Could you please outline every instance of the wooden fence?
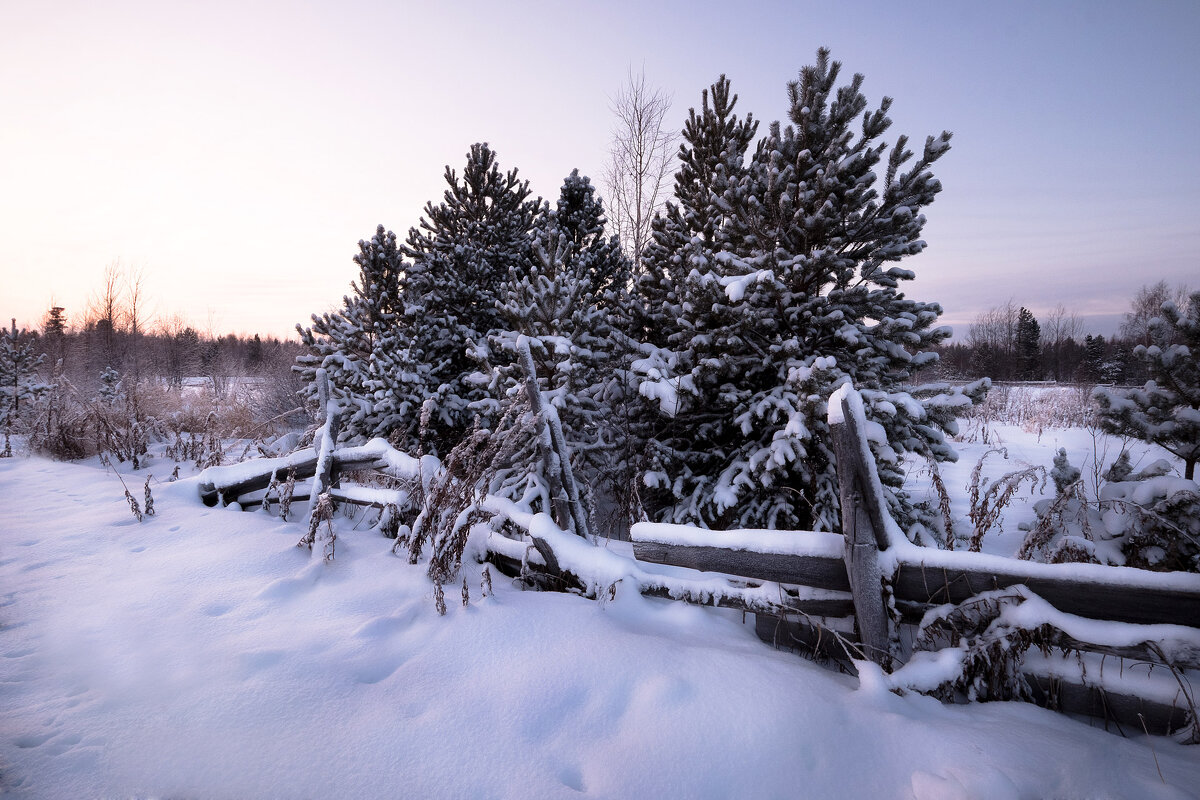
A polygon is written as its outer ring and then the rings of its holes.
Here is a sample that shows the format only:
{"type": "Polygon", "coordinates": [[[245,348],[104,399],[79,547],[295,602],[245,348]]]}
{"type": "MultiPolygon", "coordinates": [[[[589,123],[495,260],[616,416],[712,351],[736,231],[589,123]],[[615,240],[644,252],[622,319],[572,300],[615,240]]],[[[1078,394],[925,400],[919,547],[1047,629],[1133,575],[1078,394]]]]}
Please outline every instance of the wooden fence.
{"type": "MultiPolygon", "coordinates": [[[[1171,629],[1130,627],[1121,643],[1092,639],[1067,626],[1043,626],[1041,633],[1058,647],[1160,665],[1174,671],[1200,668],[1200,576],[1095,565],[1050,565],[967,552],[951,552],[913,546],[897,529],[887,512],[874,464],[863,436],[864,417],[859,395],[848,389],[834,396],[830,418],[837,458],[844,535],[803,531],[737,532],[639,524],[630,533],[637,561],[695,569],[694,577],[674,577],[669,583],[641,574],[637,587],[643,594],[742,609],[756,614],[756,631],[766,642],[824,653],[853,668],[853,658],[870,658],[886,670],[898,666],[908,654],[900,643],[902,628],[918,623],[929,610],[944,604],[960,604],[983,593],[1022,585],[1065,615],[1132,626],[1179,626],[1171,629]],[[713,589],[713,577],[702,572],[727,577],[724,588],[713,589]]],[[[309,523],[321,492],[337,503],[405,509],[415,492],[340,485],[345,471],[371,469],[411,482],[422,480],[418,462],[378,440],[353,448],[335,448],[340,413],[325,387],[321,392],[325,421],[312,448],[283,457],[208,469],[200,477],[200,495],[206,504],[238,502],[244,509],[261,505],[290,471],[296,480],[314,479],[311,490],[300,489],[293,500],[309,500],[309,523]]],[[[1181,702],[1162,702],[1033,672],[1024,674],[1035,695],[1056,707],[1162,733],[1198,723],[1187,687],[1181,681],[1181,702]]],[[[509,574],[539,572],[549,578],[542,585],[588,590],[568,555],[531,529],[530,515],[514,513],[499,502],[491,508],[528,537],[537,553],[529,554],[525,546],[497,534],[489,545],[489,559],[509,574]]],[[[564,501],[552,509],[556,528],[586,536],[588,530],[569,471],[569,455],[551,416],[543,413],[543,459],[564,501]]],[[[531,406],[537,414],[541,397],[530,386],[531,406]]]]}
{"type": "MultiPolygon", "coordinates": [[[[779,544],[764,553],[762,532],[718,532],[711,544],[697,543],[695,535],[680,543],[664,525],[635,525],[631,535],[638,560],[834,592],[807,607],[798,595],[793,608],[757,614],[756,630],[767,642],[822,652],[839,659],[869,658],[888,670],[904,655],[899,627],[920,622],[927,611],[944,604],[962,604],[981,593],[1022,585],[1057,610],[1075,617],[1137,626],[1168,625],[1182,628],[1115,628],[1126,636],[1117,645],[1100,635],[1093,640],[1047,624],[1040,633],[1060,648],[1120,657],[1178,670],[1200,668],[1200,575],[1151,572],[1132,568],[1076,564],[1044,564],[969,552],[952,552],[914,546],[898,533],[886,510],[874,465],[865,444],[861,400],[853,391],[843,391],[830,418],[837,458],[844,535],[812,532],[778,532],[779,544]],[[831,622],[837,617],[850,617],[852,625],[831,622]]],[[[1180,684],[1180,702],[1166,703],[1041,674],[1025,673],[1034,695],[1057,707],[1161,733],[1197,723],[1185,677],[1180,684]]]]}

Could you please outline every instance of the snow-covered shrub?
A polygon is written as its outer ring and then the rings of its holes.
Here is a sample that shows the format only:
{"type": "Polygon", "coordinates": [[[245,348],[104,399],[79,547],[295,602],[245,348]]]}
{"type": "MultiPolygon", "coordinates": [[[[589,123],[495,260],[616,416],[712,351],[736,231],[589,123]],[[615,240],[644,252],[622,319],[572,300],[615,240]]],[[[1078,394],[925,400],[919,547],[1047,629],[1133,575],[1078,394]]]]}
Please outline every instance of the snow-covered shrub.
{"type": "Polygon", "coordinates": [[[78,400],[78,391],[67,377],[57,370],[57,377],[39,401],[29,440],[31,449],[64,460],[80,459],[88,455],[95,439],[89,432],[89,416],[86,409],[78,400]]]}
{"type": "Polygon", "coordinates": [[[111,367],[107,367],[100,376],[100,387],[96,397],[83,402],[95,437],[95,452],[116,458],[120,462],[130,462],[135,470],[140,468],[148,453],[150,430],[157,427],[156,419],[145,414],[141,401],[140,387],[132,383],[128,391],[119,373],[111,367]]]}
{"type": "Polygon", "coordinates": [[[1051,562],[1078,561],[1124,565],[1157,570],[1200,571],[1200,487],[1193,481],[1170,475],[1172,465],[1164,459],[1134,473],[1127,450],[1122,452],[1104,475],[1097,497],[1090,495],[1076,468],[1068,464],[1065,451],[1060,449],[1054,463],[1056,498],[1035,503],[1036,522],[1031,525],[1017,557],[1051,562]]]}
{"type": "MultiPolygon", "coordinates": [[[[1034,701],[1031,687],[1020,671],[1025,653],[1032,647],[1047,652],[1053,642],[1051,630],[1046,626],[1026,627],[1009,624],[1003,620],[1005,610],[1023,602],[1025,595],[1018,589],[982,593],[956,605],[944,605],[928,612],[920,624],[915,643],[915,650],[949,653],[954,657],[939,664],[940,678],[921,688],[927,693],[944,700],[952,700],[961,697],[974,701],[1017,700],[1034,701]]],[[[914,657],[906,668],[914,672],[921,667],[922,658],[914,657]]]]}

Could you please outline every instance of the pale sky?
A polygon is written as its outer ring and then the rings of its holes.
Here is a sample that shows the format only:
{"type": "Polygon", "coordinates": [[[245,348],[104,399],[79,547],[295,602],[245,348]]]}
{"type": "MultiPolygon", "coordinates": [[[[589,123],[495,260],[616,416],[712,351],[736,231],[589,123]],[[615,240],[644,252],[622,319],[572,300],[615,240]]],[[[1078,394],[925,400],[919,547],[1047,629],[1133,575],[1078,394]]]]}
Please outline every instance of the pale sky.
{"type": "Polygon", "coordinates": [[[870,103],[894,96],[890,137],[954,131],[953,148],[935,167],[945,190],[927,211],[926,252],[906,264],[917,273],[908,295],[944,304],[946,322],[963,329],[977,312],[1010,299],[1039,313],[1060,302],[1090,318],[1090,331],[1107,333],[1137,287],[1161,279],[1200,286],[1200,2],[737,2],[246,2],[73,2],[0,0],[0,317],[36,326],[53,298],[75,323],[111,261],[140,269],[157,315],[181,315],[201,330],[292,336],[294,324],[339,304],[355,274],[356,243],[382,223],[403,237],[429,199],[441,200],[445,164],[460,170],[471,142],[489,141],[505,168],[517,167],[536,193],[552,199],[572,167],[599,180],[613,127],[609,104],[631,65],[674,95],[673,125],[678,128],[704,88],[725,72],[741,97],[739,109],[767,122],[786,116],[786,84],[826,44],[848,74],[862,71],[870,103]]]}

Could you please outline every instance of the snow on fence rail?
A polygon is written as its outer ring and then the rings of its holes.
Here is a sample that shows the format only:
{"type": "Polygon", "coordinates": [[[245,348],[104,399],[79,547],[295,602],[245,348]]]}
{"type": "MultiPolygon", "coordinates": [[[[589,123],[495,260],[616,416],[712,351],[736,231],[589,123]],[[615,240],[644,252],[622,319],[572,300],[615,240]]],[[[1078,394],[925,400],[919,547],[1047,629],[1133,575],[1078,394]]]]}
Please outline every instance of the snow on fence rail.
{"type": "MultiPolygon", "coordinates": [[[[301,481],[313,478],[317,471],[318,457],[315,448],[306,448],[282,457],[257,459],[236,464],[207,468],[199,475],[199,491],[202,501],[209,506],[238,502],[244,506],[261,505],[262,497],[256,493],[266,490],[273,480],[282,481],[294,469],[294,479],[301,481]]],[[[338,473],[357,470],[375,470],[399,479],[415,479],[421,469],[418,460],[394,449],[385,440],[376,438],[361,446],[333,450],[330,461],[335,483],[338,473]]],[[[335,485],[330,490],[337,500],[353,504],[379,506],[388,502],[404,501],[406,494],[398,490],[361,491],[369,487],[339,487],[335,485]]],[[[310,493],[302,489],[293,499],[308,499],[310,493]]]]}
{"type": "MultiPolygon", "coordinates": [[[[1200,626],[1200,576],[1182,573],[1157,573],[1133,568],[1085,564],[1044,564],[978,553],[898,546],[893,553],[881,552],[879,562],[890,577],[891,590],[901,612],[910,619],[935,605],[960,602],[983,592],[1023,584],[1059,610],[1086,618],[1141,624],[1200,626]]],[[[850,591],[841,534],[800,531],[701,531],[687,526],[650,523],[634,524],[631,535],[635,555],[639,560],[768,581],[842,591],[850,591]]]]}

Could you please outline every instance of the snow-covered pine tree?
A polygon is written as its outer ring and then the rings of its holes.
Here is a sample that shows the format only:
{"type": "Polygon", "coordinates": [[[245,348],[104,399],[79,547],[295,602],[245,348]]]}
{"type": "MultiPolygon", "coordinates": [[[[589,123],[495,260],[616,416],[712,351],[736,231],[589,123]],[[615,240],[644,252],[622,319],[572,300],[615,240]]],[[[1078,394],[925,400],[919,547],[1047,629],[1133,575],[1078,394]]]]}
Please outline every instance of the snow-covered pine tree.
{"type": "Polygon", "coordinates": [[[503,174],[497,164],[495,152],[485,143],[472,145],[461,178],[448,166],[444,175],[449,186],[440,205],[428,204],[419,227],[411,229],[402,253],[411,260],[405,291],[405,325],[410,332],[411,360],[428,368],[427,387],[434,404],[428,445],[443,456],[469,432],[475,417],[495,411],[497,400],[488,393],[487,380],[477,373],[477,365],[488,358],[488,334],[504,329],[499,308],[510,274],[526,274],[533,257],[529,235],[541,207],[540,199],[531,199],[527,181],[519,180],[515,169],[503,174]]]}
{"type": "Polygon", "coordinates": [[[889,127],[890,97],[869,112],[858,75],[835,91],[840,68],[824,48],[789,86],[789,125],[774,124],[743,171],[698,176],[710,189],[677,196],[682,220],[701,220],[715,207],[721,214],[709,245],[700,236],[652,251],[655,270],[686,276],[680,299],[681,323],[668,344],[669,356],[642,365],[642,394],[659,400],[662,411],[675,418],[669,439],[652,442],[663,467],[646,475],[646,484],[656,490],[657,516],[715,526],[793,527],[831,530],[839,528],[836,475],[826,419],[828,397],[836,387],[850,380],[866,400],[871,444],[894,516],[907,529],[920,517],[901,490],[903,452],[914,452],[942,461],[955,457],[943,434],[954,429],[955,412],[971,398],[945,385],[912,387],[909,380],[917,369],[937,359],[931,348],[950,334],[947,328],[934,327],[941,306],[907,299],[898,286],[915,275],[894,263],[922,251],[923,209],[941,189],[930,168],[949,148],[949,133],[928,137],[920,157],[905,171],[913,156],[902,136],[889,151],[879,140],[889,127]]]}
{"type": "Polygon", "coordinates": [[[424,394],[425,382],[419,367],[407,359],[407,333],[402,324],[406,266],[394,233],[380,225],[371,240],[360,240],[354,260],[359,268],[359,276],[351,285],[353,293],[343,298],[343,308],[314,317],[312,328],[296,327],[308,352],[297,359],[297,368],[306,382],[310,396],[316,397],[315,376],[317,368],[323,368],[348,412],[343,420],[341,438],[348,439],[384,436],[406,445],[415,442],[416,420],[424,394]]]}
{"type": "Polygon", "coordinates": [[[1128,435],[1159,445],[1184,461],[1185,479],[1194,480],[1196,462],[1200,460],[1200,291],[1190,295],[1185,314],[1170,299],[1162,304],[1160,315],[1149,320],[1148,334],[1151,339],[1165,344],[1138,345],[1133,355],[1142,362],[1150,377],[1143,387],[1128,390],[1096,388],[1093,395],[1099,405],[1099,417],[1103,428],[1110,432],[1128,435]]]}
{"type": "Polygon", "coordinates": [[[730,210],[724,203],[724,196],[731,186],[739,182],[745,171],[745,156],[757,132],[758,124],[751,114],[740,120],[734,112],[738,97],[730,92],[731,82],[723,75],[708,89],[703,91],[700,114],[690,108],[678,156],[679,168],[675,175],[674,200],[667,202],[664,214],[655,218],[652,235],[638,268],[634,321],[641,341],[662,346],[679,333],[682,323],[681,290],[693,268],[706,268],[718,246],[718,238],[727,227],[730,210]]]}
{"type": "Polygon", "coordinates": [[[679,508],[669,480],[692,484],[694,473],[707,471],[702,449],[693,450],[696,418],[685,419],[676,414],[681,380],[688,380],[684,372],[676,370],[679,352],[687,353],[695,308],[684,309],[686,284],[692,271],[707,270],[720,250],[722,238],[730,223],[731,210],[724,195],[744,177],[746,155],[759,126],[750,114],[740,119],[734,111],[738,99],[725,75],[703,93],[700,113],[691,108],[682,135],[673,199],[667,202],[664,214],[654,219],[652,239],[644,251],[635,281],[632,335],[641,345],[631,365],[636,391],[654,402],[648,405],[631,404],[628,414],[630,430],[641,451],[636,466],[644,475],[641,493],[651,510],[673,510],[673,519],[698,519],[699,510],[679,508]]]}
{"type": "MultiPolygon", "coordinates": [[[[614,416],[613,382],[622,355],[613,330],[628,330],[630,265],[617,238],[604,236],[605,211],[589,179],[574,170],[564,181],[556,207],[540,216],[532,231],[533,264],[511,272],[499,307],[507,329],[491,338],[497,361],[503,358],[504,396],[516,396],[526,379],[518,362],[512,361],[518,335],[527,337],[545,400],[558,412],[576,472],[589,487],[612,477],[613,454],[619,445],[614,416]]],[[[536,455],[530,449],[521,468],[537,469],[536,455]]]]}

